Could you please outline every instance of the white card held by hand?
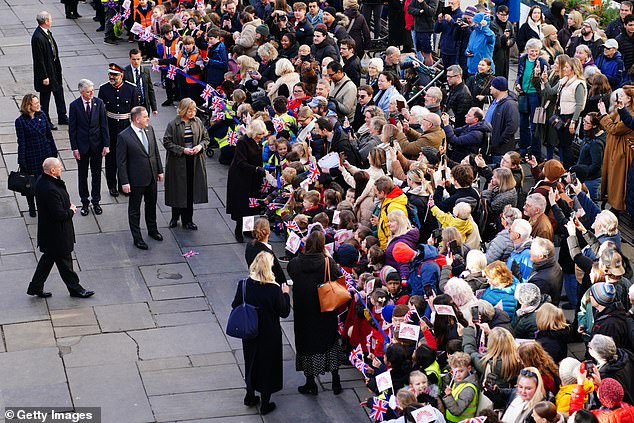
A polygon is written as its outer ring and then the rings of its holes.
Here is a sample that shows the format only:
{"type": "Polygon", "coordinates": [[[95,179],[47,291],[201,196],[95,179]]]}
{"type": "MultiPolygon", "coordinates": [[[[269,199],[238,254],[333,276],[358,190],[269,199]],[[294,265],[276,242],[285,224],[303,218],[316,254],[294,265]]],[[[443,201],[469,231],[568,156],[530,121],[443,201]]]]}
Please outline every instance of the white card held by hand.
{"type": "Polygon", "coordinates": [[[411,414],[414,419],[416,423],[429,423],[438,419],[434,411],[432,406],[427,405],[411,412],[411,414]]]}
{"type": "Polygon", "coordinates": [[[405,323],[401,323],[399,330],[398,337],[400,339],[405,339],[415,341],[417,342],[419,339],[420,330],[420,326],[405,323]]]}
{"type": "Polygon", "coordinates": [[[243,217],[243,232],[253,231],[254,227],[255,216],[247,216],[243,217]]]}
{"type": "Polygon", "coordinates": [[[294,254],[299,250],[301,242],[301,238],[296,234],[293,232],[291,232],[287,240],[286,245],[286,249],[292,253],[293,254],[294,254]]]}
{"type": "Polygon", "coordinates": [[[446,315],[456,317],[452,306],[448,305],[434,305],[434,308],[436,312],[436,314],[441,315],[446,315]]]}
{"type": "Polygon", "coordinates": [[[380,374],[376,376],[376,380],[377,388],[379,392],[384,392],[394,387],[393,386],[391,376],[391,368],[383,373],[380,374]]]}

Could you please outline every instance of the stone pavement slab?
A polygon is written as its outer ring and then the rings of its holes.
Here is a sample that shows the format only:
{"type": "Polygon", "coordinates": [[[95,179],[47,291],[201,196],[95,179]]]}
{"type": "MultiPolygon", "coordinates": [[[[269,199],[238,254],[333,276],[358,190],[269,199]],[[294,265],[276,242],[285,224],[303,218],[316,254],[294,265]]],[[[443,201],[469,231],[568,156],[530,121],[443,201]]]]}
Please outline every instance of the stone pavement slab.
{"type": "Polygon", "coordinates": [[[104,306],[95,306],[95,312],[99,325],[103,333],[143,329],[156,327],[154,321],[146,303],[136,303],[134,304],[119,304],[104,306]]]}
{"type": "Polygon", "coordinates": [[[141,372],[144,385],[148,395],[151,396],[206,391],[214,391],[228,389],[241,388],[243,385],[242,376],[239,370],[235,364],[222,365],[190,368],[172,369],[146,372],[141,372]]]}
{"type": "Polygon", "coordinates": [[[13,254],[33,251],[33,244],[32,244],[24,223],[23,219],[19,217],[14,218],[0,219],[0,233],[3,235],[0,238],[0,252],[3,254],[13,254]]]}
{"type": "MultiPolygon", "coordinates": [[[[48,319],[49,317],[46,301],[36,297],[27,296],[26,293],[27,286],[31,279],[34,269],[22,269],[24,270],[2,271],[2,277],[0,277],[0,292],[4,293],[0,297],[0,324],[35,321],[48,319]]],[[[51,285],[47,284],[47,289],[51,285]]]]}
{"type": "Polygon", "coordinates": [[[147,266],[140,266],[139,268],[146,284],[148,287],[164,285],[172,285],[178,283],[184,283],[197,282],[189,267],[186,263],[176,263],[174,264],[166,264],[147,266]]]}
{"type": "MultiPolygon", "coordinates": [[[[189,420],[210,417],[236,416],[243,415],[256,414],[258,410],[254,407],[248,408],[241,403],[244,396],[244,389],[233,389],[222,391],[213,391],[170,395],[154,396],[150,397],[150,402],[158,423],[159,422],[167,422],[177,420],[189,420]]],[[[292,421],[297,421],[294,417],[292,421]]]]}
{"type": "Polygon", "coordinates": [[[68,338],[64,343],[60,343],[60,347],[66,368],[93,366],[125,362],[136,362],[138,358],[137,349],[137,345],[131,337],[124,333],[110,333],[72,338],[68,338]]]}
{"type": "Polygon", "coordinates": [[[215,316],[209,311],[195,311],[193,312],[158,314],[154,316],[156,322],[158,327],[177,326],[201,323],[211,323],[216,321],[215,316]]]}
{"type": "Polygon", "coordinates": [[[40,321],[38,322],[31,322],[6,325],[3,326],[4,336],[7,351],[16,351],[27,350],[50,347],[55,347],[56,343],[52,326],[50,321],[40,321]]]}
{"type": "Polygon", "coordinates": [[[153,299],[156,300],[177,299],[186,298],[203,297],[204,295],[198,283],[187,283],[189,284],[169,285],[163,285],[155,287],[150,287],[150,292],[153,299]]]}

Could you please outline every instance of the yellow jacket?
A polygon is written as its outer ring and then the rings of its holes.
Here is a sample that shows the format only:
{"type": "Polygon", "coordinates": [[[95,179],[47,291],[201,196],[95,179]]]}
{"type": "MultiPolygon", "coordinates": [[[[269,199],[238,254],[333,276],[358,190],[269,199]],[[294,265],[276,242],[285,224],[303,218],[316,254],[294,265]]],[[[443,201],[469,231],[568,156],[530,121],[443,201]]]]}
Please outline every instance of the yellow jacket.
{"type": "Polygon", "coordinates": [[[436,217],[442,228],[450,227],[454,227],[462,234],[463,238],[463,243],[467,239],[474,229],[473,225],[470,219],[465,220],[454,217],[451,213],[441,211],[436,205],[431,210],[432,214],[436,217]]]}
{"type": "MultiPolygon", "coordinates": [[[[562,413],[568,416],[569,414],[571,395],[574,389],[577,385],[575,382],[574,384],[562,385],[559,390],[555,397],[556,404],[558,412],[562,413]]],[[[588,399],[588,395],[594,391],[594,385],[592,381],[587,378],[584,383],[584,392],[585,390],[584,404],[588,399]]]]}
{"type": "Polygon", "coordinates": [[[388,214],[395,210],[401,210],[405,213],[406,217],[408,213],[407,208],[407,197],[399,187],[395,187],[391,192],[387,194],[380,207],[379,221],[377,231],[380,247],[384,250],[386,249],[391,232],[388,225],[388,214]]]}

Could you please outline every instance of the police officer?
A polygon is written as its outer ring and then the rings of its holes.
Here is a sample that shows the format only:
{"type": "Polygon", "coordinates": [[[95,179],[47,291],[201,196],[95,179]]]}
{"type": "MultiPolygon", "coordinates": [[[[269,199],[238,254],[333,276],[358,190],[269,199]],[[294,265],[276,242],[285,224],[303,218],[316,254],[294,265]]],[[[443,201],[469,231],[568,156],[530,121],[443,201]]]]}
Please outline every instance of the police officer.
{"type": "MultiPolygon", "coordinates": [[[[136,86],[128,81],[124,81],[124,69],[114,63],[111,63],[108,70],[109,82],[101,85],[99,91],[98,97],[105,103],[106,113],[111,139],[115,139],[120,132],[130,126],[130,113],[133,107],[138,105],[138,97],[136,94],[136,86]]],[[[116,198],[119,194],[117,180],[117,172],[116,143],[111,143],[110,147],[110,151],[105,158],[106,178],[110,195],[116,198]]]]}

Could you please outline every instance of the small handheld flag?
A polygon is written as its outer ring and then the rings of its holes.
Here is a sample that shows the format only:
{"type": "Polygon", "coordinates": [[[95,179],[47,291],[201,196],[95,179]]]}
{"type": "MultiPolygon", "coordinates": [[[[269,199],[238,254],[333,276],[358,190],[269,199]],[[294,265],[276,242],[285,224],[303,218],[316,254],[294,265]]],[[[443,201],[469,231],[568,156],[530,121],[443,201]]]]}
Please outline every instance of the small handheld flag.
{"type": "Polygon", "coordinates": [[[389,402],[379,398],[373,397],[372,410],[370,414],[370,418],[374,419],[376,421],[383,421],[386,413],[388,409],[389,402]]]}
{"type": "Polygon", "coordinates": [[[259,200],[256,198],[249,198],[249,207],[251,208],[255,208],[259,207],[259,200]]]}
{"type": "Polygon", "coordinates": [[[174,65],[170,65],[167,72],[167,78],[174,80],[175,78],[176,73],[176,69],[174,65]]]}
{"type": "Polygon", "coordinates": [[[233,146],[237,145],[238,137],[238,133],[234,131],[230,130],[227,135],[227,140],[229,145],[233,146]]]}

